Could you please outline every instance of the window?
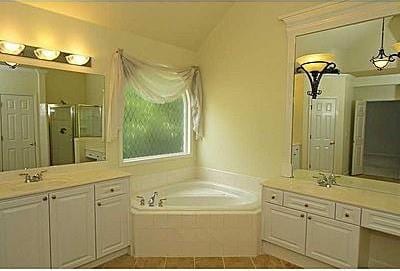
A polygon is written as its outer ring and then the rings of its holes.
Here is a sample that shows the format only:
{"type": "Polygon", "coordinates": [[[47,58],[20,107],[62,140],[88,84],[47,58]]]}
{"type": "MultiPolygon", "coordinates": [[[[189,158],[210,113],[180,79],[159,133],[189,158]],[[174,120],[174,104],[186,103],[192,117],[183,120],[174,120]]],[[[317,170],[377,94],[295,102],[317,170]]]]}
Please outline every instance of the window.
{"type": "Polygon", "coordinates": [[[149,159],[189,153],[189,147],[188,127],[189,119],[187,101],[186,96],[169,103],[161,104],[156,104],[146,101],[137,95],[132,91],[125,91],[125,108],[123,128],[123,159],[125,162],[149,159]]]}

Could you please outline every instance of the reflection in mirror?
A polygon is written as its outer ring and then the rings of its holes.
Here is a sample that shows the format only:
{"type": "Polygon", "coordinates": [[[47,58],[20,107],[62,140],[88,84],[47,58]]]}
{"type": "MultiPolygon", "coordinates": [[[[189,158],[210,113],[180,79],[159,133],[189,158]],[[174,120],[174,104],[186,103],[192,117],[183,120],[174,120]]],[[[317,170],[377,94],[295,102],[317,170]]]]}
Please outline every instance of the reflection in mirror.
{"type": "Polygon", "coordinates": [[[0,171],[6,171],[26,168],[30,168],[105,160],[104,123],[103,111],[104,105],[104,77],[100,75],[88,74],[51,69],[23,66],[18,66],[11,68],[7,65],[0,65],[1,131],[1,144],[0,171]]]}
{"type": "MultiPolygon", "coordinates": [[[[340,74],[325,74],[321,80],[319,88],[322,92],[316,99],[312,99],[306,94],[310,89],[309,82],[305,74],[295,74],[294,91],[292,161],[296,176],[296,169],[327,172],[343,175],[348,175],[371,179],[400,183],[400,69],[398,60],[391,62],[382,70],[378,70],[370,61],[371,57],[376,56],[381,44],[382,19],[375,20],[300,36],[296,38],[296,58],[307,54],[328,53],[335,55],[335,62],[340,70],[340,74]]],[[[385,32],[383,46],[387,54],[397,54],[391,46],[400,40],[400,16],[385,17],[385,32]]]]}

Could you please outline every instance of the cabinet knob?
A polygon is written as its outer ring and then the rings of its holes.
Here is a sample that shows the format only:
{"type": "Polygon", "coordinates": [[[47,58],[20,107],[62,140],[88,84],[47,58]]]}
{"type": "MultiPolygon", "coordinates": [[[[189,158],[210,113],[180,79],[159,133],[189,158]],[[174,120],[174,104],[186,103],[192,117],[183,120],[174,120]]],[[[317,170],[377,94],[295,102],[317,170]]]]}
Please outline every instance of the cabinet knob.
{"type": "Polygon", "coordinates": [[[46,200],[48,199],[46,195],[45,198],[44,196],[42,200],[44,201],[48,201],[46,200]]]}
{"type": "Polygon", "coordinates": [[[306,207],[310,206],[306,203],[306,204],[303,205],[306,207]]]}
{"type": "Polygon", "coordinates": [[[110,191],[113,192],[114,192],[114,188],[111,188],[110,191]]]}
{"type": "Polygon", "coordinates": [[[310,216],[308,216],[308,219],[311,220],[313,218],[310,216]]]}
{"type": "Polygon", "coordinates": [[[300,217],[303,218],[306,216],[303,214],[301,214],[300,217]]]}
{"type": "Polygon", "coordinates": [[[275,199],[275,195],[274,195],[270,198],[275,199]]]}
{"type": "Polygon", "coordinates": [[[52,195],[51,199],[52,197],[52,199],[56,199],[56,195],[52,195]]]}
{"type": "Polygon", "coordinates": [[[102,205],[101,202],[98,202],[97,205],[100,206],[102,205]]]}
{"type": "Polygon", "coordinates": [[[349,213],[345,213],[345,217],[349,218],[348,217],[350,216],[349,213]]]}

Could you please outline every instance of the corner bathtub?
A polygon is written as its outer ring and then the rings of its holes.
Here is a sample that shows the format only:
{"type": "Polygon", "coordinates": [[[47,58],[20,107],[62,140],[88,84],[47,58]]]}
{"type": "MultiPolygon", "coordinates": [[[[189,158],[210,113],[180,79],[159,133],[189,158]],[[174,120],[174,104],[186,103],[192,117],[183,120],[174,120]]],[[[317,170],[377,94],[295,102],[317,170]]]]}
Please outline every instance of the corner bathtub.
{"type": "Polygon", "coordinates": [[[136,256],[149,257],[161,256],[180,257],[256,256],[260,248],[260,191],[249,191],[217,183],[197,180],[188,182],[180,182],[152,189],[146,192],[135,194],[132,203],[131,213],[133,224],[132,242],[136,256]],[[159,193],[156,206],[159,198],[166,198],[163,207],[148,207],[148,200],[155,190],[159,193]],[[145,196],[145,206],[140,206],[139,201],[135,196],[145,196]]]}
{"type": "Polygon", "coordinates": [[[137,210],[158,211],[247,211],[252,210],[254,211],[260,208],[259,197],[257,194],[253,193],[229,186],[210,182],[194,181],[192,182],[185,182],[177,183],[155,189],[142,194],[135,195],[133,201],[133,208],[137,210]],[[154,207],[148,207],[148,201],[155,190],[158,194],[154,207]],[[145,206],[140,206],[138,196],[143,196],[145,199],[145,206]],[[163,207],[158,207],[158,200],[161,198],[166,198],[163,204],[163,207]]]}

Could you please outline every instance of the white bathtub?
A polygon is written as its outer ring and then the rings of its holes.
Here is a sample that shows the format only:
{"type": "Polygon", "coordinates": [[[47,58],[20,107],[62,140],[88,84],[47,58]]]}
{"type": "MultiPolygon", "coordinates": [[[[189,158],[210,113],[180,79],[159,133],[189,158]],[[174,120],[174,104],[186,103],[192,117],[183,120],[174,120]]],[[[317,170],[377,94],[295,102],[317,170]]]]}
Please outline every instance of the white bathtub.
{"type": "MultiPolygon", "coordinates": [[[[132,243],[137,256],[150,257],[160,256],[179,257],[191,257],[202,256],[206,257],[235,256],[256,256],[260,247],[260,193],[261,189],[246,190],[222,184],[197,180],[174,183],[154,188],[145,192],[133,195],[131,212],[133,225],[132,243]],[[148,200],[156,190],[159,194],[158,199],[167,198],[163,207],[148,207],[148,200]],[[145,200],[145,206],[140,206],[138,196],[143,196],[145,200]]],[[[157,200],[155,205],[159,204],[157,200]]]]}
{"type": "Polygon", "coordinates": [[[246,191],[226,185],[209,182],[199,181],[193,181],[189,182],[183,182],[172,184],[148,191],[144,193],[135,194],[132,201],[134,209],[138,211],[210,211],[255,211],[260,209],[260,201],[259,193],[246,191]],[[148,207],[148,201],[155,190],[158,194],[154,207],[148,207]],[[140,200],[136,196],[143,196],[145,199],[145,207],[139,204],[140,200]],[[166,198],[162,207],[158,207],[158,201],[162,198],[166,198]]]}

